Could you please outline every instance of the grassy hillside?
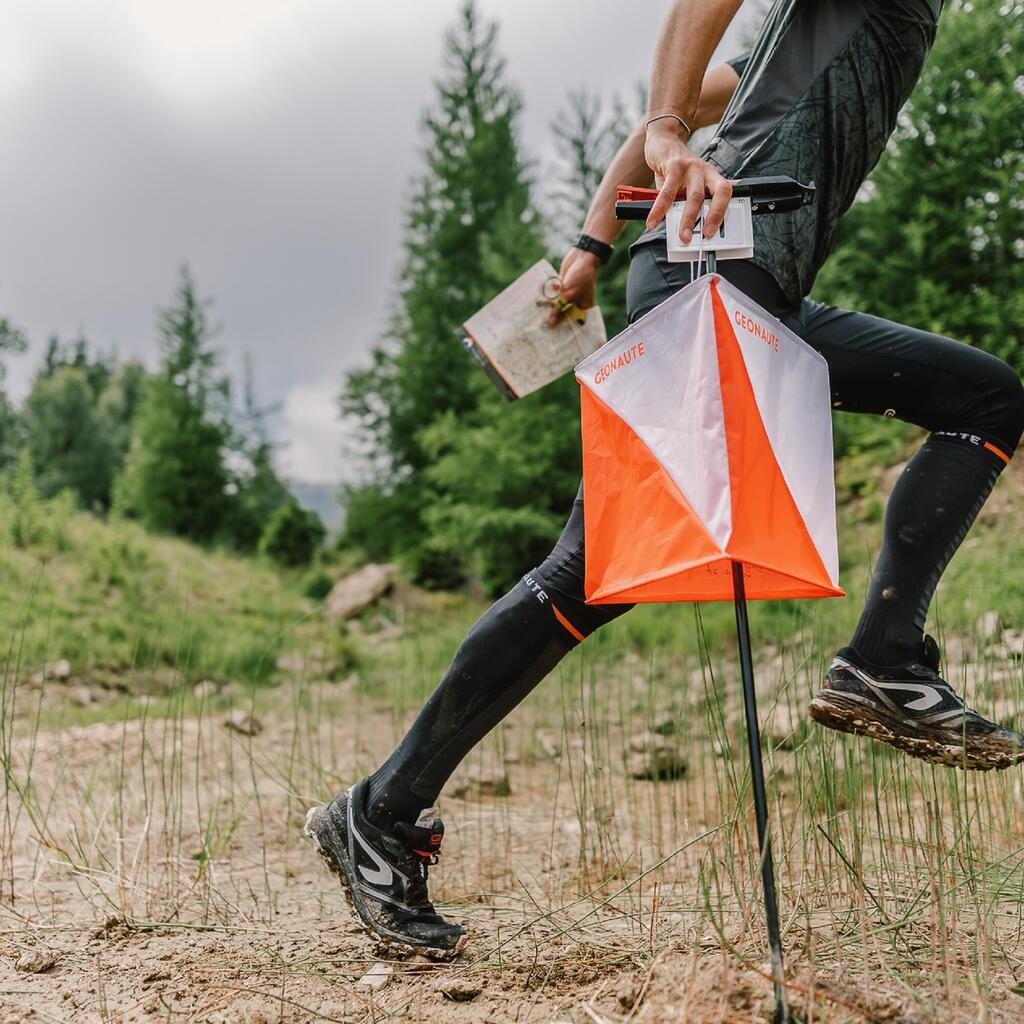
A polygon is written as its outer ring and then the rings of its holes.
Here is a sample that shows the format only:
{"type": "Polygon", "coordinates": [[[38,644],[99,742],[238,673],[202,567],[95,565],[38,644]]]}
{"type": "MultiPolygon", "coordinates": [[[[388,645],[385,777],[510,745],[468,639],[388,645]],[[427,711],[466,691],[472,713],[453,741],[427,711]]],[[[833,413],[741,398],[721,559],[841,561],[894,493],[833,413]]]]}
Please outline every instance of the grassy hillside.
{"type": "MultiPolygon", "coordinates": [[[[242,687],[268,683],[299,668],[313,678],[336,678],[353,670],[376,692],[386,693],[397,711],[412,706],[435,685],[463,633],[486,604],[462,595],[428,595],[409,587],[350,627],[325,621],[319,602],[304,596],[302,574],[285,573],[267,563],[148,534],[133,522],[103,521],[74,509],[66,500],[14,494],[0,499],[0,626],[8,677],[26,680],[63,658],[69,663],[73,679],[97,688],[96,693],[165,694],[206,679],[242,687]]],[[[877,550],[884,500],[917,438],[883,423],[881,434],[846,444],[837,469],[844,600],[758,603],[752,606],[753,633],[759,646],[781,650],[798,647],[804,657],[824,659],[848,638],[856,619],[872,558],[877,550]]],[[[1021,543],[1024,473],[1014,465],[1005,474],[941,586],[932,613],[931,627],[940,635],[969,635],[986,612],[997,611],[1004,626],[1024,628],[1024,580],[1006,566],[1007,554],[1021,543]]],[[[615,661],[628,653],[648,660],[699,661],[701,650],[725,654],[732,649],[734,631],[731,604],[641,606],[588,641],[586,658],[615,661]]]]}
{"type": "Polygon", "coordinates": [[[343,633],[323,620],[318,603],[305,598],[300,574],[286,574],[267,563],[151,535],[132,522],[106,521],[76,510],[62,498],[44,502],[33,496],[5,497],[0,504],[0,633],[7,678],[27,681],[60,660],[68,661],[74,683],[88,683],[98,697],[123,693],[159,695],[204,680],[245,685],[267,683],[279,672],[278,662],[302,654],[320,673],[337,674],[351,665],[350,646],[343,633]]]}

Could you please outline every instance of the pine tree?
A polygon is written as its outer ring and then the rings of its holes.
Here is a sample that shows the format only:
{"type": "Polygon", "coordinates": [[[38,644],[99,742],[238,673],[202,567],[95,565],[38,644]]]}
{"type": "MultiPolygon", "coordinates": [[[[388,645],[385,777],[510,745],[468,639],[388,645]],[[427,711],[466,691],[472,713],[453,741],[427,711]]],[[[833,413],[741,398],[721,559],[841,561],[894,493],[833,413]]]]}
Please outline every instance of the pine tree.
{"type": "Polygon", "coordinates": [[[116,467],[116,455],[108,425],[99,410],[96,395],[86,369],[81,366],[65,365],[37,378],[24,406],[25,439],[40,493],[49,498],[66,489],[74,491],[83,507],[90,509],[109,507],[112,482],[116,467]]]}
{"type": "Polygon", "coordinates": [[[890,143],[863,195],[842,221],[836,250],[820,276],[815,296],[979,345],[1011,362],[1019,372],[1024,370],[1024,139],[1024,6],[1021,0],[955,0],[943,14],[934,50],[890,143]]]}
{"type": "Polygon", "coordinates": [[[473,3],[466,2],[445,41],[444,74],[436,86],[436,103],[423,119],[425,172],[413,184],[406,214],[405,257],[398,303],[386,343],[375,350],[370,368],[349,375],[341,397],[342,411],[360,423],[374,482],[347,494],[349,540],[384,553],[406,550],[422,577],[450,581],[451,567],[430,564],[423,518],[423,471],[430,459],[422,434],[439,417],[450,414],[458,418],[470,415],[479,402],[478,372],[454,337],[453,329],[544,253],[541,231],[531,202],[528,170],[518,151],[516,129],[521,100],[504,79],[504,63],[496,49],[496,25],[481,20],[473,3]]]}
{"type": "Polygon", "coordinates": [[[150,381],[136,418],[132,444],[118,496],[150,528],[200,541],[213,540],[221,530],[230,510],[229,475],[223,455],[228,439],[229,384],[219,371],[217,354],[210,346],[211,333],[203,303],[199,299],[187,269],[183,269],[175,303],[159,316],[161,369],[150,381]]]}
{"type": "Polygon", "coordinates": [[[240,551],[253,551],[259,546],[260,539],[276,511],[293,498],[287,487],[277,474],[274,464],[274,447],[269,438],[265,418],[278,410],[279,405],[261,406],[256,399],[250,358],[246,356],[242,406],[234,416],[229,445],[232,454],[231,489],[234,493],[232,513],[226,528],[231,544],[240,551]]]}
{"type": "MultiPolygon", "coordinates": [[[[15,460],[21,440],[19,429],[19,420],[2,386],[6,375],[6,367],[0,358],[0,470],[7,467],[15,460]]],[[[23,332],[12,324],[6,317],[0,315],[0,357],[5,353],[20,353],[25,351],[27,343],[23,332]]]]}

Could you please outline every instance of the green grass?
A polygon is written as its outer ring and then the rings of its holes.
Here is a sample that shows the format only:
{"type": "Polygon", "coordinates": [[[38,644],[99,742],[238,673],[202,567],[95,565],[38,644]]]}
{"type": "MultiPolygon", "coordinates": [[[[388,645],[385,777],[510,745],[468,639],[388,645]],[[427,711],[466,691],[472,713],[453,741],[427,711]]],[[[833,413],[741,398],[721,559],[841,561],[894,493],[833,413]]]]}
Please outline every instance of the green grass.
{"type": "MultiPolygon", "coordinates": [[[[0,764],[6,780],[0,822],[0,898],[34,906],[41,921],[56,913],[46,882],[30,882],[49,860],[63,864],[95,919],[231,928],[257,920],[285,932],[300,925],[288,877],[305,807],[377,767],[443,673],[459,641],[486,604],[462,594],[428,594],[406,587],[365,612],[351,635],[324,621],[302,574],[148,534],[126,521],[101,522],[66,503],[0,498],[0,626],[9,642],[0,690],[0,764]],[[67,657],[75,677],[106,689],[107,699],[85,708],[70,707],[57,683],[40,690],[19,685],[44,663],[67,657]],[[228,704],[257,711],[268,730],[255,741],[221,728],[228,704]],[[317,686],[324,658],[357,673],[358,685],[317,686]],[[310,657],[318,667],[298,675],[275,671],[280,654],[310,657]],[[251,867],[242,903],[224,877],[230,863],[251,867]],[[233,685],[202,701],[191,687],[203,677],[233,685]],[[104,720],[95,732],[53,729],[104,720]],[[90,743],[107,746],[83,760],[90,743]]],[[[454,831],[444,867],[430,878],[454,915],[484,928],[469,965],[508,979],[507,943],[526,933],[541,971],[601,960],[643,975],[673,951],[711,950],[724,961],[756,970],[765,953],[731,605],[643,606],[597,633],[568,658],[468,759],[467,769],[509,765],[509,798],[443,798],[454,831]],[[687,775],[670,783],[632,779],[625,770],[632,737],[656,727],[670,733],[690,763],[687,775]]],[[[752,604],[751,610],[786,950],[803,1001],[817,999],[813,1020],[848,1022],[827,993],[859,1005],[878,991],[900,998],[922,1022],[1003,1021],[1024,926],[1024,849],[1018,772],[970,775],[922,764],[881,746],[809,725],[804,709],[832,652],[850,637],[879,535],[883,474],[848,454],[837,472],[864,476],[839,506],[844,600],[752,604]],[[779,739],[778,716],[789,716],[794,731],[779,739]]],[[[1019,554],[1022,477],[1010,470],[939,588],[930,625],[973,671],[963,690],[985,712],[997,701],[1020,704],[1024,666],[975,629],[981,614],[995,609],[1010,627],[1024,625],[1024,589],[1006,556],[1019,554]]],[[[884,434],[889,458],[906,458],[914,438],[884,434]]]]}
{"type": "Polygon", "coordinates": [[[28,513],[7,496],[0,501],[0,632],[10,645],[2,656],[11,672],[31,676],[45,663],[68,659],[75,677],[131,692],[159,691],[171,682],[192,683],[202,679],[258,685],[274,678],[279,655],[295,651],[344,660],[351,656],[342,633],[319,615],[320,604],[304,596],[302,575],[282,572],[271,564],[148,534],[134,522],[105,521],[75,510],[63,499],[32,501],[28,513]]]}

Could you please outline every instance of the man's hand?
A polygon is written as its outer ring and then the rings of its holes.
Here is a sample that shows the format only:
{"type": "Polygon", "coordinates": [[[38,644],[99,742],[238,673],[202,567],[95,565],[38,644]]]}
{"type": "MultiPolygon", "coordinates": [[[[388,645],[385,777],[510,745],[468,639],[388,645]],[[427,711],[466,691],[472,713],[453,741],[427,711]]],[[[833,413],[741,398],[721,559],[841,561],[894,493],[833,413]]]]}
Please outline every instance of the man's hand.
{"type": "MultiPolygon", "coordinates": [[[[560,300],[571,303],[582,309],[592,308],[595,304],[597,273],[601,262],[595,254],[573,247],[569,251],[561,263],[559,274],[562,284],[560,294],[560,300]]],[[[547,319],[548,326],[556,326],[563,315],[556,306],[547,319]]]]}
{"type": "Polygon", "coordinates": [[[693,229],[707,195],[712,196],[709,212],[703,226],[703,237],[712,237],[718,229],[732,195],[732,184],[719,173],[717,169],[694,154],[683,139],[681,126],[670,117],[652,123],[648,126],[645,148],[645,158],[650,169],[654,172],[659,194],[647,219],[648,230],[659,224],[680,192],[684,192],[686,197],[680,227],[680,238],[683,244],[690,244],[693,229]]]}

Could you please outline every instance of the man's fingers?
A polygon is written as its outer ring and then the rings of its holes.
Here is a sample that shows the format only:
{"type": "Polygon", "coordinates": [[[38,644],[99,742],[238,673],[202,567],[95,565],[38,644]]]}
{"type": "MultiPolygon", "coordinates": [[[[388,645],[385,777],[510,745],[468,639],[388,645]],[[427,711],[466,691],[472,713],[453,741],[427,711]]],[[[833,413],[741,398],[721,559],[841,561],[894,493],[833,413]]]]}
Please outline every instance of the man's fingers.
{"type": "Polygon", "coordinates": [[[706,175],[706,186],[711,195],[709,210],[704,222],[703,236],[710,239],[718,230],[725,213],[733,192],[732,183],[716,173],[706,175]]]}
{"type": "Polygon", "coordinates": [[[683,180],[682,171],[675,167],[668,170],[660,187],[659,194],[653,204],[647,219],[646,225],[649,230],[657,226],[665,216],[672,203],[676,201],[683,180]]]}
{"type": "Polygon", "coordinates": [[[686,181],[686,201],[684,205],[680,225],[680,238],[684,245],[690,244],[692,237],[693,229],[702,208],[705,196],[705,186],[704,175],[702,166],[698,164],[691,167],[688,173],[686,181]]]}

